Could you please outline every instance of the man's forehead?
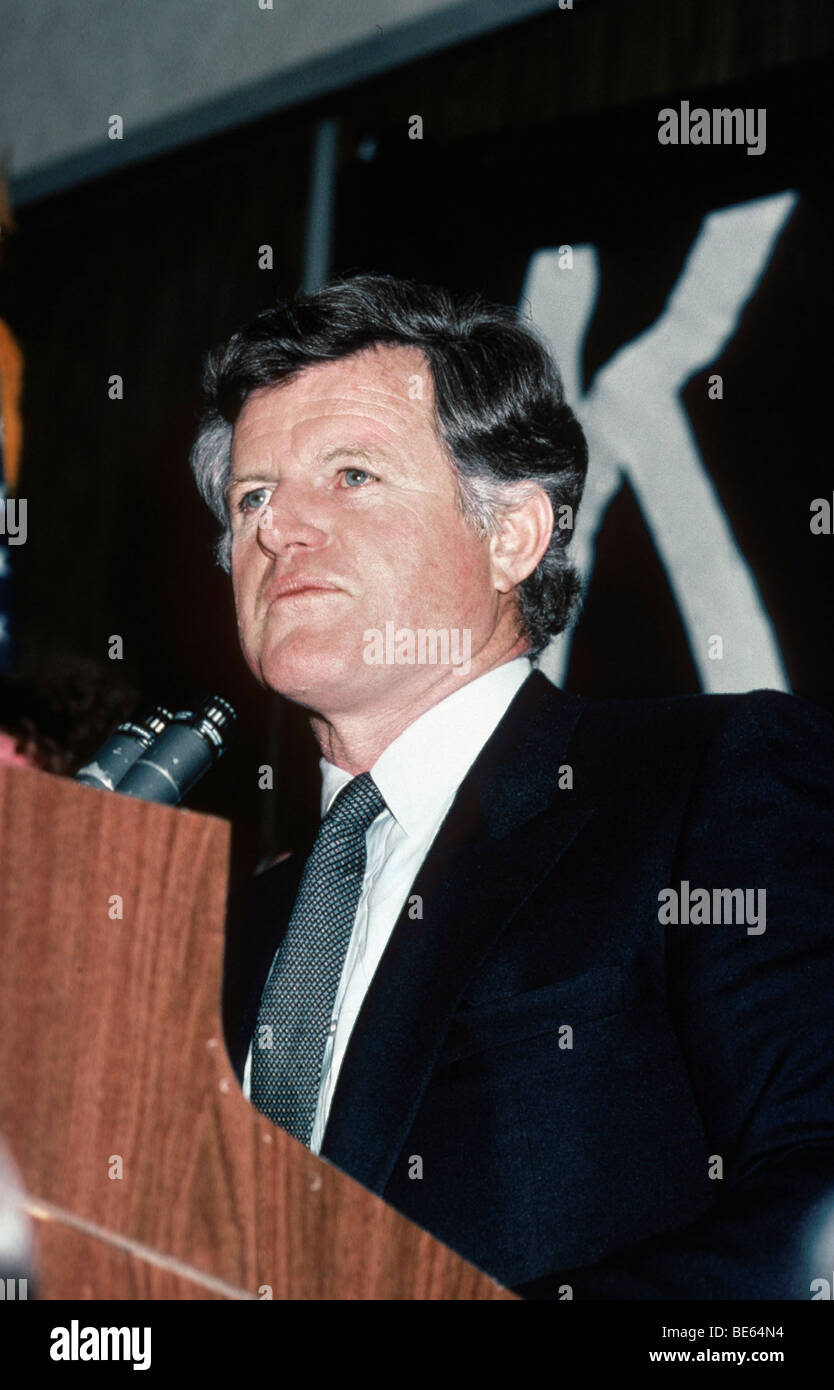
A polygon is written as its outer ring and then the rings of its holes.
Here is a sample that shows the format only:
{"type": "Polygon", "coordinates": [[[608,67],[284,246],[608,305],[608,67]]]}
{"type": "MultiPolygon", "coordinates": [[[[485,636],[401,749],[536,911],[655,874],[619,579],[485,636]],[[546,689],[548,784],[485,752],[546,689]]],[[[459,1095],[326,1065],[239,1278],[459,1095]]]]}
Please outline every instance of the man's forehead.
{"type": "Polygon", "coordinates": [[[300,411],[315,409],[327,413],[349,413],[352,405],[397,409],[414,417],[427,415],[432,401],[432,380],[427,360],[417,348],[385,345],[371,348],[334,362],[311,364],[287,381],[257,390],[249,396],[239,418],[242,425],[269,417],[280,428],[282,419],[291,419],[300,411]]]}

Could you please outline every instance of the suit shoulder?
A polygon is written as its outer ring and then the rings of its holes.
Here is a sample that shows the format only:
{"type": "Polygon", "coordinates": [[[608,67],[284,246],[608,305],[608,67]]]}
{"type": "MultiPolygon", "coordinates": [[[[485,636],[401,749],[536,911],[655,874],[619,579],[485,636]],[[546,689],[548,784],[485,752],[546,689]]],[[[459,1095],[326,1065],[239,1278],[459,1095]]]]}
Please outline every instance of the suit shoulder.
{"type": "Polygon", "coordinates": [[[629,730],[651,740],[654,735],[661,740],[670,733],[702,741],[723,730],[739,735],[749,731],[755,734],[805,729],[822,733],[834,731],[834,718],[823,708],[799,696],[770,689],[759,689],[745,693],[699,694],[646,698],[587,698],[583,700],[580,722],[595,726],[594,730],[608,726],[619,733],[629,730]]]}
{"type": "Polygon", "coordinates": [[[834,719],[823,709],[799,697],[767,689],[738,694],[702,694],[639,699],[584,699],[572,742],[571,756],[590,770],[601,786],[653,787],[658,796],[665,785],[688,783],[703,776],[714,782],[759,765],[763,773],[790,766],[808,768],[816,762],[830,770],[834,763],[834,719]]]}
{"type": "Polygon", "coordinates": [[[695,694],[674,696],[633,698],[619,697],[591,697],[584,699],[577,725],[577,738],[596,747],[620,751],[624,758],[637,753],[644,762],[654,754],[658,756],[667,748],[687,745],[700,746],[709,741],[726,716],[727,701],[739,698],[734,696],[695,694]]]}
{"type": "Polygon", "coordinates": [[[770,690],[758,690],[742,696],[730,697],[722,721],[710,746],[705,772],[726,779],[730,771],[735,781],[745,780],[760,787],[764,796],[778,783],[796,788],[803,786],[806,797],[817,784],[822,799],[829,800],[834,766],[834,719],[828,711],[799,696],[770,690]]]}

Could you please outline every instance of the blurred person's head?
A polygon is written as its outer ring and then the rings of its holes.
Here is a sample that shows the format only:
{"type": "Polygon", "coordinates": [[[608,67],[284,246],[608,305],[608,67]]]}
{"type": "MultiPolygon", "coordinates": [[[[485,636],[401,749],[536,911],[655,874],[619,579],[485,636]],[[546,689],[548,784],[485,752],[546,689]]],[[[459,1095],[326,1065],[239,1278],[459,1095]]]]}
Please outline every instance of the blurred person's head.
{"type": "Polygon", "coordinates": [[[63,649],[42,647],[25,652],[13,676],[0,676],[0,763],[28,766],[70,777],[85,764],[120,722],[129,717],[136,706],[137,691],[107,664],[63,649]]]}

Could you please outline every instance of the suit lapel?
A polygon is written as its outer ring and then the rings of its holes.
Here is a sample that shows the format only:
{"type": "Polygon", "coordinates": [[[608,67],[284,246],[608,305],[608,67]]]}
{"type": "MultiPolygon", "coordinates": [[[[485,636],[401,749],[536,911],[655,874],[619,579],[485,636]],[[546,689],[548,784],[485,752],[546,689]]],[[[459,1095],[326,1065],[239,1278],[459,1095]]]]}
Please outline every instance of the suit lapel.
{"type": "Polygon", "coordinates": [[[422,898],[422,920],[411,919],[407,903],[397,921],[354,1026],[339,1076],[320,1153],[373,1190],[382,1191],[410,1130],[448,1026],[470,977],[506,924],[552,867],[594,811],[575,791],[558,792],[558,768],[585,702],[556,689],[537,672],[526,681],[468,774],[408,895],[422,898]]]}

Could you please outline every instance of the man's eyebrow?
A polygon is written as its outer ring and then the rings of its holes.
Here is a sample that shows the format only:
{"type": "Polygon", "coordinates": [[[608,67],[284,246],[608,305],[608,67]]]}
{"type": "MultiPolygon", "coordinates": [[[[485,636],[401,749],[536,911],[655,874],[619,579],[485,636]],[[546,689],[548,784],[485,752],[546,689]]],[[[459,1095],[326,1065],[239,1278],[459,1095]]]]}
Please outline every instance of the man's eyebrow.
{"type": "Polygon", "coordinates": [[[371,460],[375,459],[388,460],[388,455],[385,450],[373,445],[341,445],[333,446],[320,453],[317,457],[317,462],[326,463],[340,456],[359,457],[371,460]]]}

